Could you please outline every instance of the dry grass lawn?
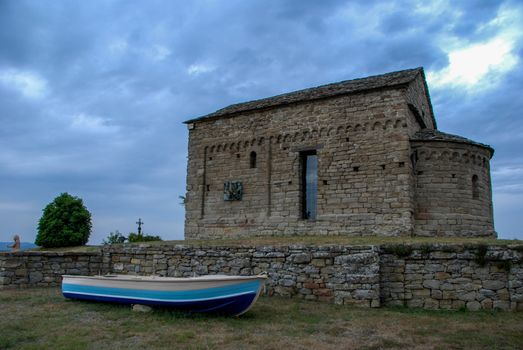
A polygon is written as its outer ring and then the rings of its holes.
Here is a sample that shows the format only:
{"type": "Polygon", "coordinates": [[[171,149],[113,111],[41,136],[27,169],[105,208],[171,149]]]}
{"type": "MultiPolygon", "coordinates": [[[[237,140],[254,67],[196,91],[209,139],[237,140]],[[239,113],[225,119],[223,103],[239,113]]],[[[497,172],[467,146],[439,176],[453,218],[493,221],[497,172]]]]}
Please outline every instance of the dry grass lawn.
{"type": "MultiPolygon", "coordinates": [[[[292,244],[317,245],[327,245],[331,244],[344,245],[359,245],[408,244],[433,244],[431,243],[474,245],[478,244],[495,245],[514,245],[519,246],[523,245],[523,240],[511,240],[488,238],[444,237],[410,237],[406,236],[400,237],[356,236],[357,237],[343,236],[325,236],[311,235],[309,236],[264,236],[244,238],[228,239],[198,240],[187,240],[153,241],[154,242],[116,244],[115,246],[125,246],[145,244],[153,246],[158,245],[178,245],[176,244],[191,246],[264,246],[268,245],[279,246],[286,246],[292,244]]],[[[79,247],[51,248],[36,248],[30,250],[39,251],[70,252],[95,252],[100,250],[102,246],[81,246],[79,247]]]]}
{"type": "Polygon", "coordinates": [[[66,300],[61,295],[59,289],[0,290],[0,349],[227,349],[471,349],[523,349],[523,313],[434,311],[398,308],[366,309],[275,297],[262,297],[249,312],[238,318],[213,317],[180,313],[167,310],[155,310],[150,313],[135,313],[127,306],[66,300]]]}

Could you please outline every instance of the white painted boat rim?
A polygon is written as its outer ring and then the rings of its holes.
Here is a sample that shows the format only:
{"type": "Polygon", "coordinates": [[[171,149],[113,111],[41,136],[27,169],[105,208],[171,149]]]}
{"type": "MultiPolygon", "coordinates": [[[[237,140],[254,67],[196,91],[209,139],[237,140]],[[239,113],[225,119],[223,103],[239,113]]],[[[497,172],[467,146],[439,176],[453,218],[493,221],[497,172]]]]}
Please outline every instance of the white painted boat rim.
{"type": "Polygon", "coordinates": [[[128,275],[110,274],[112,275],[99,275],[95,276],[75,275],[62,275],[63,278],[78,279],[85,279],[113,281],[151,282],[170,283],[176,282],[177,283],[192,283],[200,281],[212,282],[213,281],[239,281],[256,280],[260,279],[264,280],[268,278],[266,274],[262,274],[251,276],[240,276],[218,275],[208,275],[193,277],[176,277],[150,276],[128,275]]]}

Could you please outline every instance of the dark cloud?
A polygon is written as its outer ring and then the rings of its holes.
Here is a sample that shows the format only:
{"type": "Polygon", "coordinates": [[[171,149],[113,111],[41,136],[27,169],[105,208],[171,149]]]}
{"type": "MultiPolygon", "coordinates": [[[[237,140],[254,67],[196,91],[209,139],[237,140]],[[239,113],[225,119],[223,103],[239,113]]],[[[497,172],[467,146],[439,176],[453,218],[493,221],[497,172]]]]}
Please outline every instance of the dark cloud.
{"type": "MultiPolygon", "coordinates": [[[[15,231],[32,241],[42,208],[64,190],[82,197],[93,214],[94,224],[93,243],[98,243],[112,230],[131,231],[138,216],[146,222],[145,230],[172,239],[182,237],[184,213],[177,197],[185,192],[187,133],[182,121],[211,112],[230,104],[332,82],[422,65],[429,71],[439,71],[448,65],[448,48],[442,45],[450,38],[466,43],[478,42],[496,36],[497,26],[485,27],[503,7],[517,6],[511,2],[460,2],[445,8],[417,11],[426,2],[404,1],[209,1],[202,2],[152,1],[136,3],[121,0],[88,2],[54,1],[42,2],[10,0],[0,2],[0,171],[0,219],[3,223],[0,240],[8,240],[15,231]]],[[[522,147],[523,124],[518,113],[523,107],[518,94],[523,86],[522,69],[517,67],[509,74],[502,74],[494,88],[472,93],[464,88],[430,88],[440,128],[493,145],[497,150],[492,164],[494,185],[497,226],[499,231],[515,233],[517,227],[507,213],[514,213],[513,203],[523,207],[523,173],[517,168],[521,159],[515,150],[522,147]]],[[[521,59],[522,51],[514,53],[521,59]]]]}
{"type": "Polygon", "coordinates": [[[480,25],[487,23],[495,18],[499,9],[502,4],[502,2],[494,0],[492,1],[470,2],[465,2],[458,4],[461,15],[460,19],[452,29],[452,32],[456,35],[460,37],[474,39],[478,39],[478,35],[481,36],[478,31],[480,25]]]}

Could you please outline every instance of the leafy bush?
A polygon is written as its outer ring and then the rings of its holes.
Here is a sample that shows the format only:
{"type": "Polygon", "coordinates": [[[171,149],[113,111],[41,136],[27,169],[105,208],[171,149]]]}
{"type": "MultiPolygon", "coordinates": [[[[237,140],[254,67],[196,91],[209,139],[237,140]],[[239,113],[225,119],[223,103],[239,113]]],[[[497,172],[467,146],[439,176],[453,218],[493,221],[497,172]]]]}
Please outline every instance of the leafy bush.
{"type": "Polygon", "coordinates": [[[72,196],[67,193],[62,193],[46,206],[39,221],[38,228],[38,233],[35,242],[38,246],[47,247],[63,247],[85,245],[88,241],[91,230],[91,214],[83,204],[82,199],[72,196]]]}
{"type": "Polygon", "coordinates": [[[127,238],[121,234],[117,229],[115,232],[111,232],[107,238],[105,239],[107,240],[103,240],[102,244],[107,245],[123,243],[127,240],[127,238]]]}
{"type": "Polygon", "coordinates": [[[411,255],[413,249],[411,246],[404,244],[397,244],[393,245],[389,245],[383,246],[384,251],[387,253],[393,254],[400,258],[405,258],[411,255]]]}
{"type": "Polygon", "coordinates": [[[480,267],[485,267],[487,263],[487,259],[486,257],[488,249],[488,246],[484,244],[478,244],[476,254],[474,260],[480,267]]]}
{"type": "Polygon", "coordinates": [[[132,232],[130,234],[129,232],[128,240],[130,243],[137,242],[159,241],[163,241],[162,240],[160,236],[149,235],[145,234],[139,234],[132,232]]]}

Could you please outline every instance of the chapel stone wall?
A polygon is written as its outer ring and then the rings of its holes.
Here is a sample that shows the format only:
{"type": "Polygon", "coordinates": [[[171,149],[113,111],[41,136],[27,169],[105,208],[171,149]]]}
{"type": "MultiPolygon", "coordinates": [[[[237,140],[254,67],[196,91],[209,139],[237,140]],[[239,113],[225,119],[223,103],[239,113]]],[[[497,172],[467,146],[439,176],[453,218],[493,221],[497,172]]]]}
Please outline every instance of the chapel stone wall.
{"type": "MultiPolygon", "coordinates": [[[[419,118],[423,121],[425,128],[431,129],[435,129],[436,125],[432,109],[429,98],[429,93],[424,79],[419,77],[411,82],[406,89],[405,97],[407,104],[413,107],[419,118]]],[[[409,127],[409,135],[412,136],[416,131],[420,130],[420,124],[417,122],[412,123],[412,127],[409,127]]],[[[410,120],[415,121],[415,118],[410,120]]],[[[410,112],[413,113],[412,109],[410,112]]]]}
{"type": "Polygon", "coordinates": [[[408,109],[404,88],[391,88],[298,103],[262,110],[249,111],[226,118],[206,120],[196,123],[190,131],[187,204],[186,211],[186,238],[209,238],[251,235],[298,234],[389,235],[411,234],[413,228],[413,210],[412,171],[410,163],[410,143],[407,128],[408,109]],[[316,150],[318,157],[317,220],[304,220],[301,216],[301,170],[300,151],[316,150]],[[243,186],[243,198],[238,201],[224,201],[223,187],[225,181],[240,181],[243,186]],[[256,168],[251,168],[251,152],[256,152],[256,168]]]}
{"type": "Polygon", "coordinates": [[[496,236],[493,223],[493,215],[489,161],[491,155],[488,149],[472,144],[436,141],[414,141],[413,148],[417,153],[417,160],[415,168],[416,176],[416,192],[415,235],[426,236],[496,236]]]}
{"type": "Polygon", "coordinates": [[[489,162],[493,152],[492,147],[437,130],[428,90],[422,68],[328,85],[231,106],[189,122],[189,153],[187,181],[185,237],[189,239],[274,235],[376,235],[387,236],[410,235],[435,236],[494,236],[489,162]],[[314,152],[317,156],[317,216],[313,219],[303,219],[304,152],[314,152]],[[241,185],[242,195],[234,200],[226,200],[224,191],[225,186],[241,185]]]}

